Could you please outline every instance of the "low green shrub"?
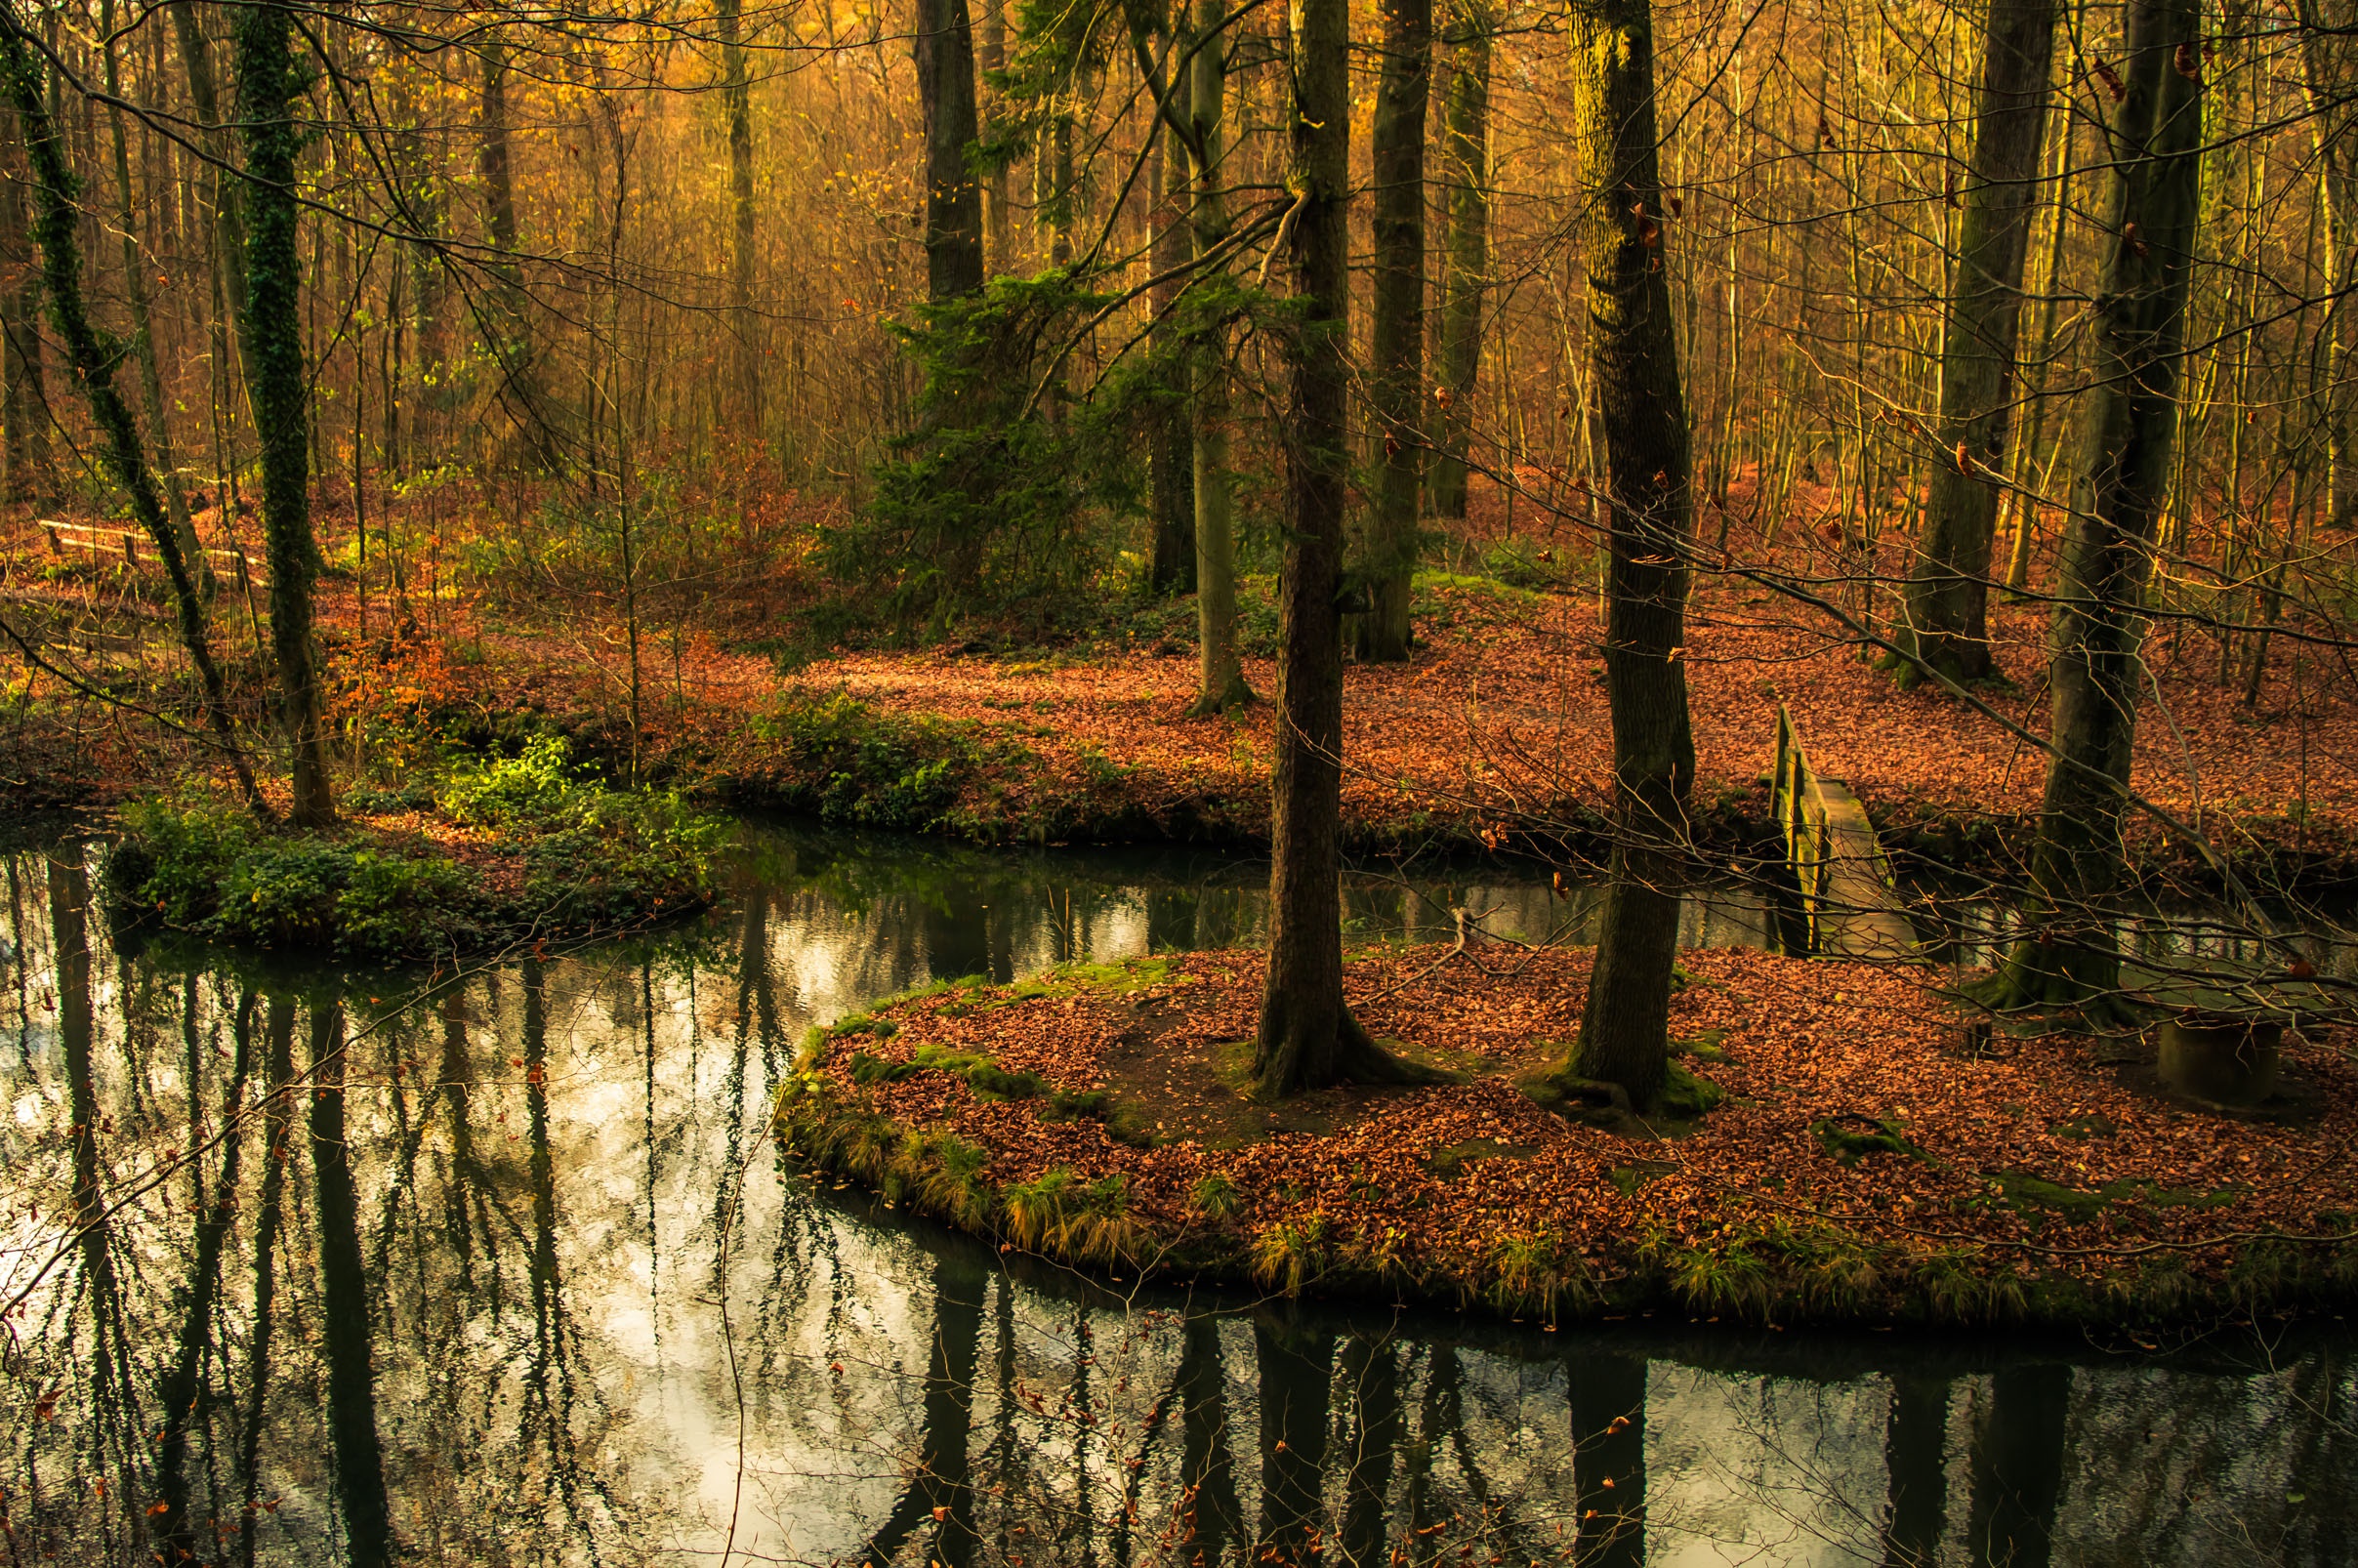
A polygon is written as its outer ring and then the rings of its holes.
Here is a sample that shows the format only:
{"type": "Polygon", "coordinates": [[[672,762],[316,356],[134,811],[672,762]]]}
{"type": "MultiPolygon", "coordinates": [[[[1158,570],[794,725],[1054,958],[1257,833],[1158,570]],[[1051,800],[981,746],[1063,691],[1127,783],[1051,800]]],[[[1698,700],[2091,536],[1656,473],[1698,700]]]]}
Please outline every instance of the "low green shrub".
{"type": "Polygon", "coordinates": [[[931,829],[955,805],[962,787],[980,762],[976,747],[965,727],[934,719],[911,719],[878,709],[843,691],[828,696],[798,690],[787,692],[771,710],[754,720],[755,734],[783,748],[789,774],[778,790],[782,805],[837,824],[912,831],[931,829]]]}
{"type": "Polygon", "coordinates": [[[431,798],[446,820],[490,833],[485,859],[522,874],[494,877],[427,844],[392,841],[350,826],[327,832],[274,831],[217,798],[196,794],[152,798],[129,805],[106,862],[106,889],[118,919],[154,922],[204,937],[264,947],[307,946],[373,959],[430,958],[509,941],[600,928],[696,906],[711,894],[711,860],[725,828],[666,792],[610,790],[572,771],[560,739],[535,739],[517,757],[452,760],[442,770],[431,798]]]}

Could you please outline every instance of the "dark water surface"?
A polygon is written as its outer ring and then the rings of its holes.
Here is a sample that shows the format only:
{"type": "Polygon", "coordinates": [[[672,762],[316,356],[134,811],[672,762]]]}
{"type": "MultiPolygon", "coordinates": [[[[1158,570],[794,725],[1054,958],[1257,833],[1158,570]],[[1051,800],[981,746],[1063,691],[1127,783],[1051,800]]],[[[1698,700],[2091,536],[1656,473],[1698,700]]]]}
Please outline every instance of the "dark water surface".
{"type": "MultiPolygon", "coordinates": [[[[1155,1563],[1550,1564],[2342,1564],[2358,1556],[2358,1436],[2350,1339],[2337,1330],[2279,1341],[2246,1329],[2154,1350],[1992,1337],[1825,1336],[1639,1321],[1576,1331],[1096,1284],[913,1223],[793,1170],[765,1135],[766,1107],[804,1028],[922,979],[1256,938],[1260,902],[1252,868],[1165,857],[976,855],[754,833],[737,898],[697,927],[443,978],[272,964],[108,939],[79,846],[7,856],[0,991],[6,1221],[0,1553],[8,1562],[513,1563],[888,1562],[917,1568],[1121,1568],[1155,1563]]],[[[1576,926],[1582,909],[1495,872],[1352,884],[1355,936],[1448,936],[1453,904],[1534,941],[1576,926]]],[[[1689,905],[1690,943],[1763,942],[1759,904],[1718,894],[1689,905]]]]}

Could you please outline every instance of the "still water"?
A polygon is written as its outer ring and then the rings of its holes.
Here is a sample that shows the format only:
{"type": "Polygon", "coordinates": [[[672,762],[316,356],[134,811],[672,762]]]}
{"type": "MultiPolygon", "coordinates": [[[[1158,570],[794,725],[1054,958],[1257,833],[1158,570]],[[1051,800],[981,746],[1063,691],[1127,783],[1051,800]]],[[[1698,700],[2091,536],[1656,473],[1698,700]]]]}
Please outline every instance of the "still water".
{"type": "MultiPolygon", "coordinates": [[[[1078,854],[997,857],[751,832],[732,900],[693,928],[436,976],[266,964],[107,935],[86,851],[70,842],[7,856],[0,1047],[6,1057],[0,1546],[10,1563],[872,1563],[923,1568],[1131,1568],[1135,1564],[2080,1564],[2348,1563],[2358,1532],[2358,1390],[2345,1336],[2276,1340],[2246,1330],[2149,1350],[1994,1337],[1822,1336],[1640,1320],[1577,1331],[1094,1282],[916,1224],[793,1168],[765,1135],[766,1105],[803,1029],[915,981],[1255,938],[1261,915],[1253,869],[1223,862],[1078,854]]],[[[1492,931],[1537,940],[1578,929],[1582,910],[1534,884],[1368,877],[1350,888],[1354,939],[1447,936],[1462,906],[1492,931]]],[[[1690,943],[1764,942],[1759,906],[1717,894],[1689,904],[1690,943]]]]}

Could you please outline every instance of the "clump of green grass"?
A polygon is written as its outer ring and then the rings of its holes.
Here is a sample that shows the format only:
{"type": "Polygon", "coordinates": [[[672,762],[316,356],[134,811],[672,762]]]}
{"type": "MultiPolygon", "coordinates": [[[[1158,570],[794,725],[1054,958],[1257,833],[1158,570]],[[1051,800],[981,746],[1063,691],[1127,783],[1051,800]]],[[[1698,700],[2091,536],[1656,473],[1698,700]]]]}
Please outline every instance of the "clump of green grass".
{"type": "Polygon", "coordinates": [[[1191,1192],[1191,1203],[1196,1213],[1205,1219],[1217,1222],[1225,1222],[1235,1217],[1242,1205],[1242,1194],[1232,1179],[1224,1173],[1213,1172],[1198,1179],[1191,1192]]]}
{"type": "Polygon", "coordinates": [[[1253,1244],[1251,1265],[1254,1273],[1264,1285],[1288,1295],[1298,1295],[1303,1285],[1323,1272],[1327,1265],[1330,1223],[1325,1214],[1314,1212],[1302,1217],[1271,1222],[1261,1229],[1253,1244]]]}
{"type": "Polygon", "coordinates": [[[1011,1239],[1028,1250],[1054,1254],[1083,1262],[1109,1264],[1138,1258],[1151,1242],[1151,1233],[1143,1221],[1131,1213],[1127,1176],[1115,1175],[1086,1183],[1067,1168],[1055,1168],[1028,1183],[1013,1184],[1004,1191],[1005,1227],[1011,1239]]]}

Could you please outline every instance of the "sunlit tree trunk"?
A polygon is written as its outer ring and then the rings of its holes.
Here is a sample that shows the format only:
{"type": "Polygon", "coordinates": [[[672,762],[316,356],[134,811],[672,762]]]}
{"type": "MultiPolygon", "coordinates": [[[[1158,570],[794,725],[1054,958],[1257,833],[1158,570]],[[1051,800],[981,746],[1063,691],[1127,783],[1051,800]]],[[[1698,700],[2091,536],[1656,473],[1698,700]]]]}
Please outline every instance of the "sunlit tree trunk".
{"type": "Polygon", "coordinates": [[[1590,368],[1607,463],[1610,528],[1604,664],[1614,741],[1614,847],[1574,1070],[1580,1078],[1618,1084],[1640,1110],[1657,1096],[1667,1071],[1667,1018],[1675,964],[1679,901],[1675,886],[1686,833],[1685,805],[1694,767],[1682,646],[1691,508],[1689,445],[1670,292],[1663,263],[1664,227],[1655,110],[1653,40],[1649,0],[1594,0],[1575,9],[1572,39],[1577,124],[1588,175],[1583,228],[1588,280],[1590,368]]]}
{"type": "Polygon", "coordinates": [[[494,253],[490,328],[497,340],[491,346],[503,379],[503,390],[528,453],[538,467],[553,471],[562,461],[555,416],[542,375],[537,345],[531,328],[530,308],[516,262],[518,228],[513,184],[507,83],[509,64],[506,41],[496,30],[487,37],[482,50],[477,133],[477,165],[484,191],[487,234],[494,253]]]}
{"type": "Polygon", "coordinates": [[[1461,520],[1466,515],[1468,458],[1480,354],[1485,285],[1489,267],[1488,130],[1493,21],[1479,4],[1461,6],[1446,34],[1452,49],[1445,103],[1442,152],[1447,183],[1447,232],[1441,285],[1434,454],[1427,474],[1433,516],[1461,520]]]}
{"type": "MultiPolygon", "coordinates": [[[[741,417],[748,432],[760,431],[763,393],[759,365],[759,342],[752,303],[755,226],[752,144],[746,53],[741,40],[742,0],[721,0],[716,14],[723,58],[723,99],[729,152],[731,210],[731,309],[733,340],[733,376],[741,417]]],[[[970,121],[972,92],[970,65],[970,121]]]]}
{"type": "Polygon", "coordinates": [[[975,292],[984,282],[980,187],[967,165],[967,153],[978,135],[973,53],[966,0],[919,0],[915,45],[916,62],[925,122],[927,197],[925,241],[931,298],[938,303],[975,292]]]}
{"type": "MultiPolygon", "coordinates": [[[[53,487],[43,347],[39,331],[41,266],[33,250],[21,180],[13,175],[0,179],[0,261],[12,275],[0,284],[0,351],[5,354],[5,386],[0,417],[5,419],[6,500],[17,503],[45,497],[53,487]]],[[[10,142],[22,145],[22,129],[12,107],[5,113],[10,142]]]]}
{"type": "Polygon", "coordinates": [[[2200,0],[2130,0],[2126,23],[2125,92],[2115,114],[2108,259],[2094,311],[2095,385],[2086,393],[2083,467],[2066,528],[2050,638],[2051,751],[2033,859],[2027,934],[2011,948],[1993,997],[2002,1006],[2060,1005],[2109,1011],[2121,970],[2109,908],[2123,870],[2122,830],[2141,680],[2142,608],[2154,531],[2167,501],[2176,429],[2184,317],[2198,233],[2203,106],[2200,0]]]}
{"type": "Polygon", "coordinates": [[[2013,404],[2025,261],[2039,186],[2057,0],[1994,0],[1986,27],[1970,166],[1963,192],[1964,212],[1943,337],[1938,449],[1929,480],[1925,522],[1910,583],[1902,640],[1914,656],[1900,667],[1905,681],[1926,668],[1958,681],[1981,680],[1993,671],[1986,617],[1993,543],[2013,404]]]}
{"type": "MultiPolygon", "coordinates": [[[[1216,713],[1252,699],[1236,651],[1233,504],[1228,452],[1231,411],[1225,332],[1208,331],[1192,354],[1190,417],[1199,648],[1199,686],[1194,713],[1216,713]]],[[[1219,30],[1225,14],[1222,0],[1197,0],[1195,36],[1202,41],[1190,66],[1189,112],[1196,142],[1190,173],[1193,256],[1200,262],[1216,254],[1230,235],[1224,186],[1224,108],[1228,35],[1219,30]]]]}
{"type": "MultiPolygon", "coordinates": [[[[1158,406],[1152,418],[1152,543],[1148,582],[1157,595],[1192,593],[1197,581],[1191,442],[1187,412],[1180,397],[1175,394],[1158,406]]],[[[1184,392],[1184,362],[1175,311],[1191,244],[1183,211],[1186,184],[1185,146],[1175,131],[1156,128],[1154,144],[1148,151],[1151,240],[1148,265],[1158,281],[1150,291],[1153,347],[1157,361],[1173,367],[1184,392]]]]}
{"type": "Polygon", "coordinates": [[[292,12],[272,0],[241,11],[237,24],[241,131],[245,148],[244,198],[247,205],[247,295],[243,338],[249,395],[261,450],[264,523],[269,557],[271,638],[293,764],[293,820],[321,826],[335,817],[324,731],[324,706],[313,640],[312,591],[319,557],[310,527],[308,446],[309,399],[300,310],[298,158],[303,137],[294,118],[305,81],[293,45],[292,12]]]}
{"type": "Polygon", "coordinates": [[[1431,54],[1431,0],[1384,0],[1384,54],[1372,133],[1374,273],[1370,385],[1371,419],[1380,447],[1376,494],[1366,532],[1363,563],[1368,589],[1367,609],[1357,620],[1357,652],[1370,661],[1396,661],[1408,658],[1424,440],[1425,250],[1425,144],[1431,54]]]}
{"type": "Polygon", "coordinates": [[[2358,365],[2358,119],[2350,110],[2353,88],[2351,46],[2358,29],[2358,11],[2345,0],[2298,0],[2305,91],[2316,125],[2317,149],[2326,200],[2325,273],[2334,295],[2327,309],[2325,420],[2329,445],[2331,514],[2337,527],[2347,527],[2358,516],[2358,430],[2353,430],[2351,378],[2358,365]]]}
{"type": "MultiPolygon", "coordinates": [[[[1009,199],[1010,179],[1005,161],[994,161],[987,177],[985,211],[987,247],[986,268],[991,275],[1007,275],[1015,269],[1013,248],[1013,225],[1009,199]]],[[[976,63],[983,74],[1000,70],[1005,66],[1006,28],[1005,0],[984,0],[979,33],[976,63]]],[[[999,99],[993,97],[994,113],[1000,105],[999,99]]]]}

